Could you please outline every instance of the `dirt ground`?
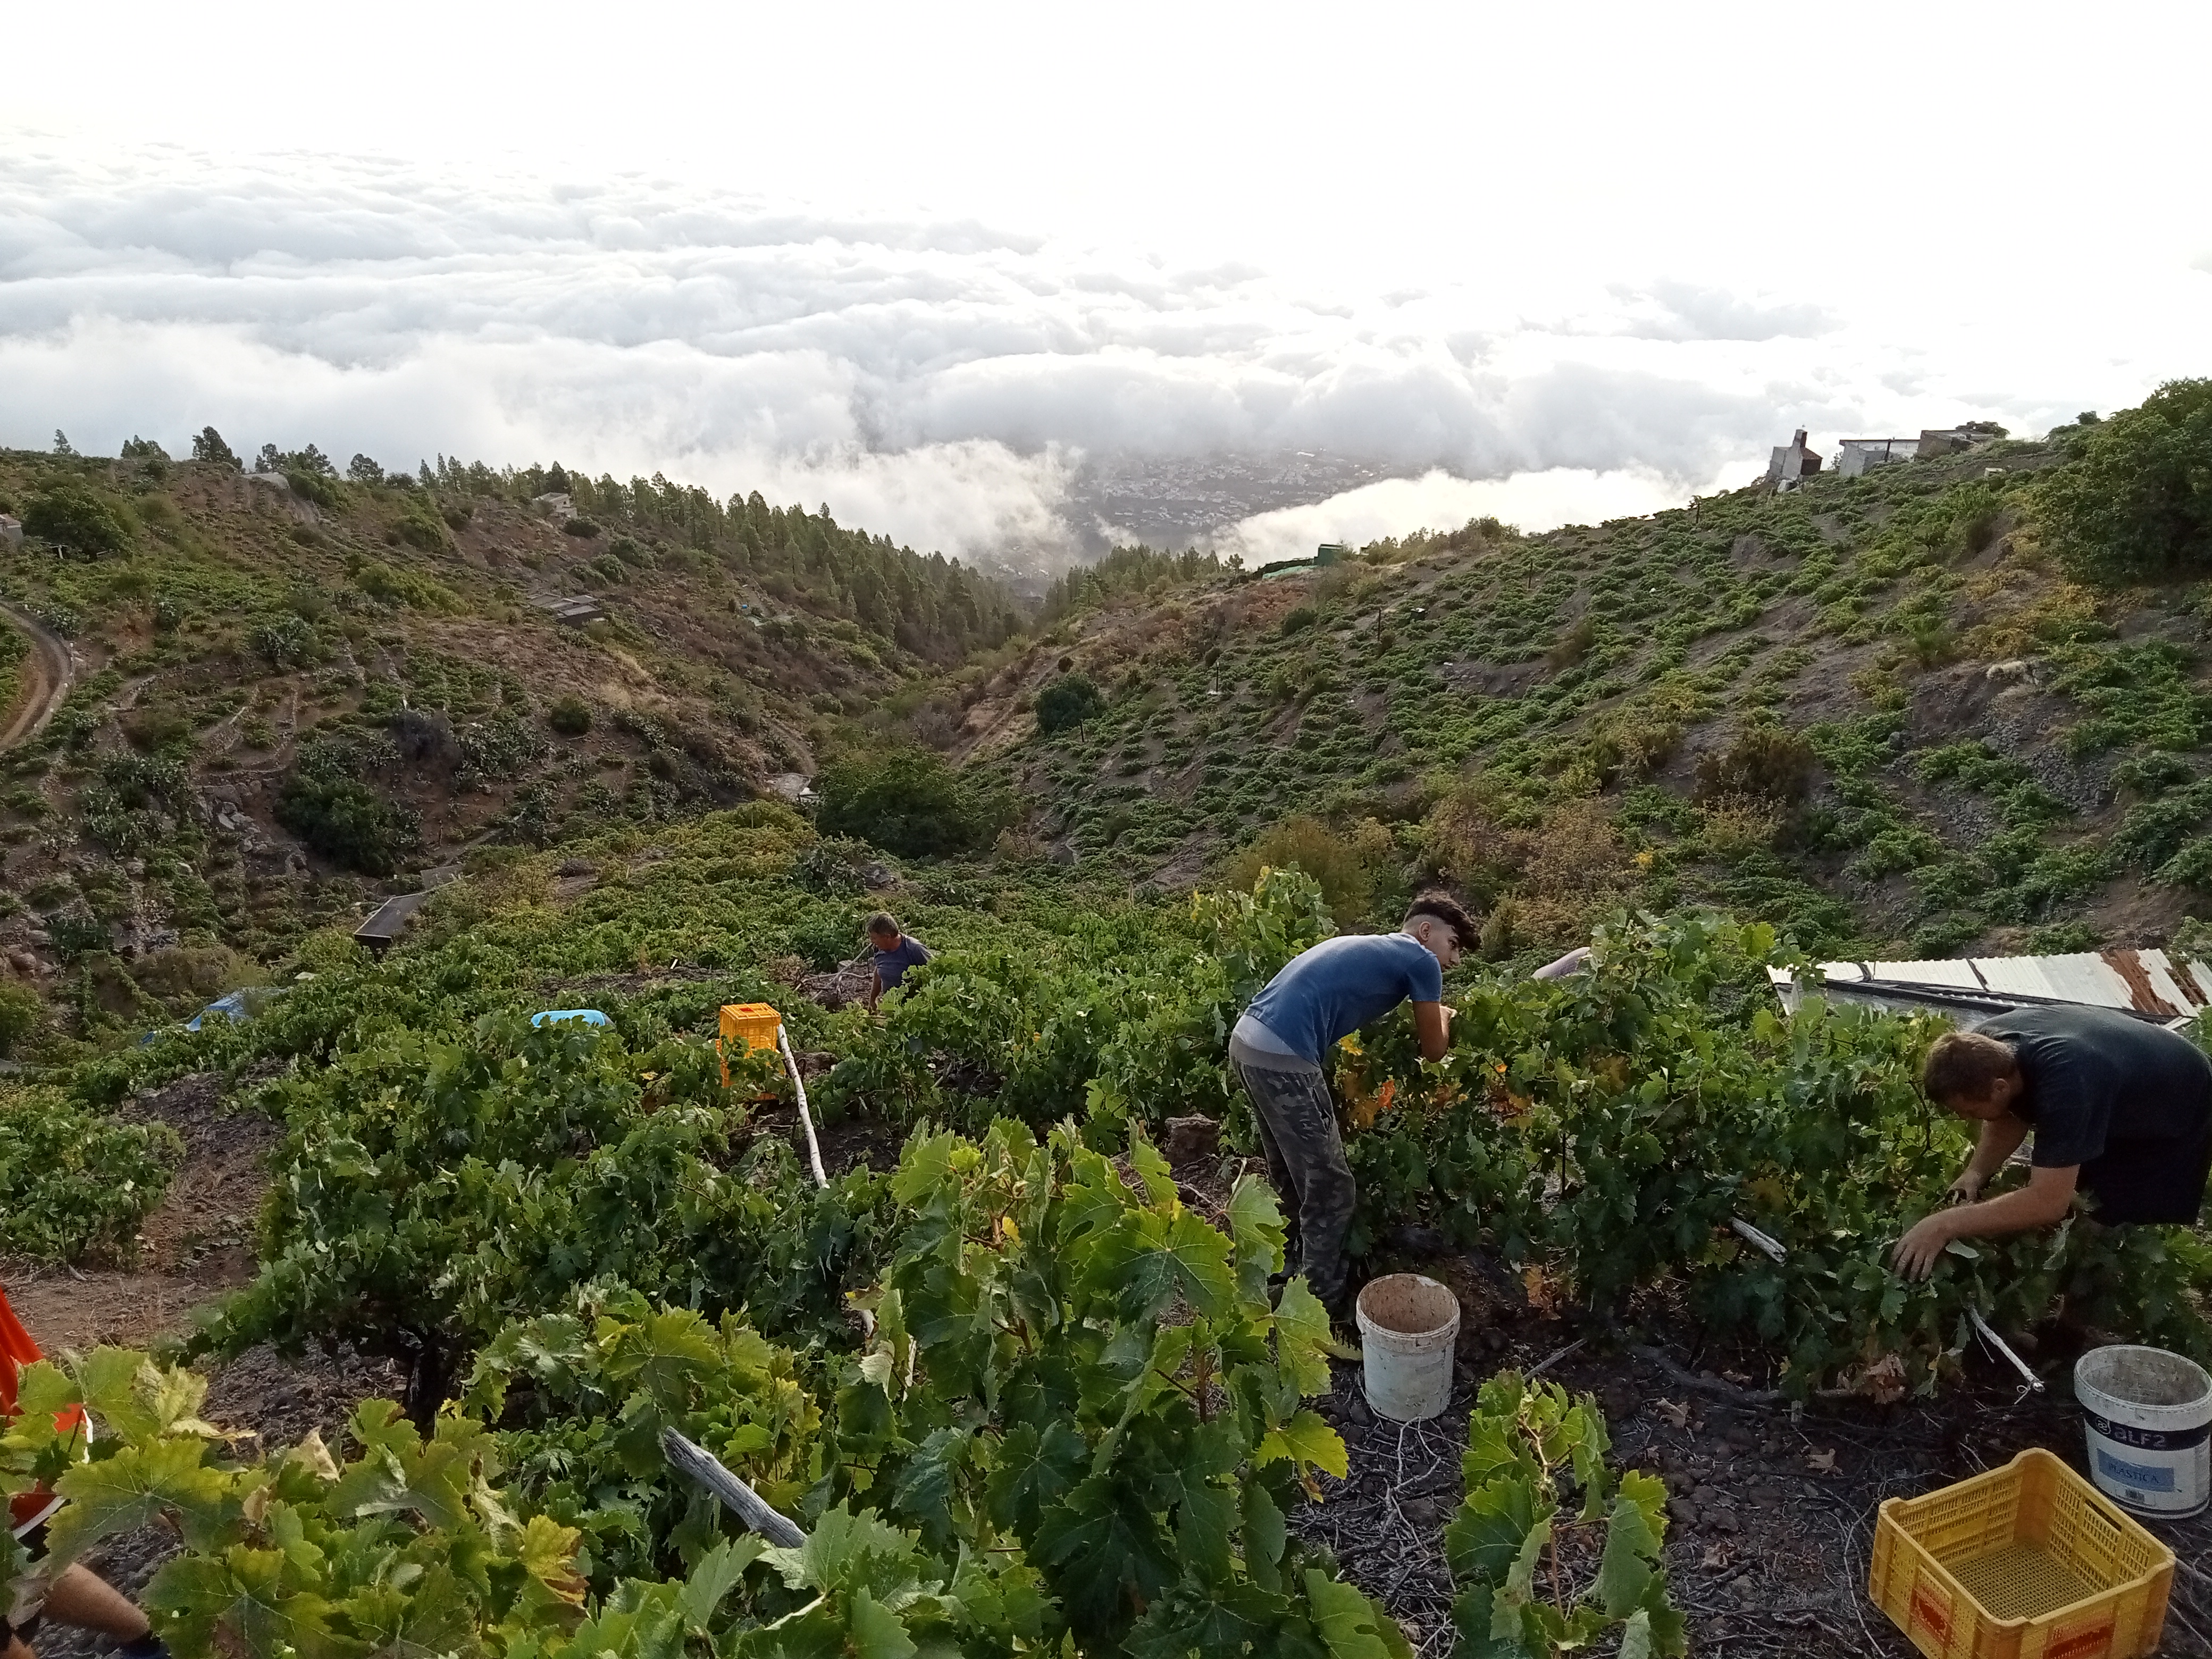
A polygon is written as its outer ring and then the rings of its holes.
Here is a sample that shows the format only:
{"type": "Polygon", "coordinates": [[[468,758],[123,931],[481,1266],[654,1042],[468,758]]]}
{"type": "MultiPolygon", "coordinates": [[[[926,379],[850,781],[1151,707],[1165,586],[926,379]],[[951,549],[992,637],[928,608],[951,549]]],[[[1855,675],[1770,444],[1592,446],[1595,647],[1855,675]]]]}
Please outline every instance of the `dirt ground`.
{"type": "Polygon", "coordinates": [[[0,709],[0,750],[12,748],[35,737],[64,701],[74,680],[74,662],[68,644],[39,623],[22,607],[10,604],[0,604],[10,623],[28,635],[32,648],[25,659],[20,688],[11,708],[0,709]]]}
{"type": "MultiPolygon", "coordinates": [[[[129,1120],[167,1121],[184,1142],[185,1158],[161,1205],[147,1218],[136,1261],[125,1267],[65,1267],[0,1260],[0,1281],[25,1326],[50,1354],[106,1344],[141,1347],[188,1333],[193,1312],[252,1277],[255,1217],[269,1183],[267,1157],[282,1133],[271,1121],[226,1098],[218,1076],[198,1073],[136,1099],[118,1114],[129,1120]]],[[[398,1396],[405,1376],[389,1361],[365,1359],[349,1352],[288,1359],[263,1346],[212,1366],[204,1415],[223,1428],[252,1433],[245,1450],[295,1445],[312,1429],[337,1446],[346,1419],[362,1399],[398,1396]]],[[[177,1547],[167,1529],[155,1526],[112,1540],[86,1559],[88,1566],[134,1595],[177,1547]]],[[[36,1645],[40,1659],[82,1659],[106,1645],[83,1633],[50,1625],[36,1645]]]]}
{"type": "MultiPolygon", "coordinates": [[[[1619,1463],[1662,1475],[1670,1491],[1665,1556],[1674,1599],[1688,1615],[1692,1653],[1844,1659],[1844,1656],[1910,1656],[1916,1650],[1865,1595],[1878,1504],[1887,1498],[1915,1496],[2000,1465],[2028,1446],[2046,1446],[2086,1473],[2079,1413],[2051,1393],[2022,1399],[2010,1371],[1978,1364],[1968,1387],[1936,1401],[1887,1407],[1820,1403],[1799,1414],[1693,1370],[1691,1357],[1673,1356],[1670,1367],[1594,1342],[1552,1364],[1544,1375],[1601,1401],[1619,1463]]],[[[1334,1365],[1334,1391],[1321,1409],[1346,1437],[1351,1461],[1347,1480],[1322,1480],[1323,1501],[1291,1517],[1300,1534],[1332,1545],[1349,1577],[1398,1616],[1424,1659],[1451,1652],[1450,1585],[1441,1538],[1462,1498],[1460,1464],[1470,1404],[1482,1378],[1500,1366],[1537,1367],[1577,1340],[1565,1320],[1530,1314],[1504,1327],[1504,1341],[1479,1366],[1459,1364],[1449,1409],[1431,1422],[1403,1425],[1377,1419],[1366,1405],[1358,1364],[1334,1365]]],[[[2179,1560],[2160,1654],[2212,1658],[2212,1516],[2148,1525],[2179,1560]]]]}
{"type": "Polygon", "coordinates": [[[146,1218],[135,1261],[112,1267],[54,1267],[0,1260],[0,1277],[20,1317],[40,1345],[52,1352],[107,1344],[137,1346],[188,1328],[191,1311],[252,1277],[255,1219],[269,1181],[266,1159],[282,1131],[258,1112],[234,1109],[215,1074],[195,1074],[130,1102],[118,1115],[129,1121],[167,1122],[184,1142],[185,1158],[161,1205],[146,1218]]]}
{"type": "MultiPolygon", "coordinates": [[[[1289,1517],[1298,1534],[1331,1547],[1348,1577],[1397,1616],[1422,1659],[1440,1659],[1455,1646],[1442,1535],[1463,1497],[1460,1465],[1472,1401],[1483,1379],[1508,1366],[1534,1371],[1599,1400],[1619,1465],[1660,1475],[1669,1492],[1665,1558],[1674,1601],[1687,1614],[1691,1652],[1763,1659],[1906,1659],[1917,1650],[1866,1595],[1877,1510],[1887,1498],[1917,1496],[2003,1464],[2025,1448],[2045,1446],[2087,1474],[2081,1419],[2059,1385],[2024,1395],[2016,1373],[1991,1355],[1970,1356],[1967,1383],[1932,1402],[1816,1401],[1802,1410],[1729,1379],[1727,1357],[1642,1342],[1528,1304],[1526,1287],[1497,1262],[1454,1249],[1426,1229],[1406,1229],[1386,1243],[1376,1267],[1422,1272],[1449,1285],[1463,1308],[1450,1403],[1437,1419],[1405,1425],[1381,1419],[1367,1404],[1358,1364],[1334,1363],[1332,1395],[1317,1407],[1346,1442],[1347,1479],[1322,1478],[1322,1499],[1289,1517]]],[[[2184,1522],[2146,1523],[2176,1554],[2178,1564],[2160,1655],[2212,1659],[2212,1512],[2184,1522]]],[[[1216,1210],[1240,1169],[1264,1173],[1256,1161],[1207,1156],[1176,1163],[1188,1202],[1216,1210]]],[[[1693,1328],[1658,1305],[1638,1310],[1647,1328],[1689,1333],[1693,1328]]]]}

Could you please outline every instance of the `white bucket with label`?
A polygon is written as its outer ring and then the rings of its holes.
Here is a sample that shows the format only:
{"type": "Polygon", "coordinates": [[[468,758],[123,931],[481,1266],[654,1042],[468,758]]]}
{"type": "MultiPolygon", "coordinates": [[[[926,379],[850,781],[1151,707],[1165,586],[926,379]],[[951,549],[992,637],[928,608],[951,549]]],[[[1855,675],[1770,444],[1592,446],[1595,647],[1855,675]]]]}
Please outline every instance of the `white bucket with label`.
{"type": "Polygon", "coordinates": [[[1359,1292],[1355,1314],[1362,1339],[1364,1389],[1368,1404],[1380,1415],[1404,1423],[1441,1414],[1450,1394],[1455,1344],[1461,1320],[1461,1309],[1454,1293],[1440,1282],[1419,1274],[1400,1273],[1373,1279],[1359,1292]]]}
{"type": "Polygon", "coordinates": [[[2083,1410],[2090,1474],[2097,1486],[2123,1506],[2140,1515],[2161,1519],[2186,1517],[2202,1512],[2212,1498],[2212,1374],[2185,1358],[2149,1346],[2113,1344],[2083,1353],[2075,1369],[2075,1394],[2083,1410]]]}

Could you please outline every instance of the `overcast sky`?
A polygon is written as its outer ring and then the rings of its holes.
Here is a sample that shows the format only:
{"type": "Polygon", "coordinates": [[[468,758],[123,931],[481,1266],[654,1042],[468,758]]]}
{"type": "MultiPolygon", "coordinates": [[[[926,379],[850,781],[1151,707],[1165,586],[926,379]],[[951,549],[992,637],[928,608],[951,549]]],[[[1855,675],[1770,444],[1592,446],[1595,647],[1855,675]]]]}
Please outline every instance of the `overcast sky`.
{"type": "Polygon", "coordinates": [[[1634,512],[1745,478],[1799,424],[1823,442],[1990,416],[2021,431],[2134,402],[2164,378],[2212,373],[2212,214],[2201,74],[2212,56],[2212,8],[2119,5],[1869,11],[1767,6],[1072,7],[385,6],[289,12],[106,3],[91,16],[51,6],[10,15],[0,130],[0,443],[43,447],[58,425],[90,451],[142,431],[174,449],[210,422],[243,451],[269,441],[405,464],[438,452],[759,489],[947,551],[1042,553],[1068,542],[1069,482],[1084,453],[1334,451],[1406,477],[1224,532],[1249,551],[1499,514],[1532,526],[1634,512]]]}

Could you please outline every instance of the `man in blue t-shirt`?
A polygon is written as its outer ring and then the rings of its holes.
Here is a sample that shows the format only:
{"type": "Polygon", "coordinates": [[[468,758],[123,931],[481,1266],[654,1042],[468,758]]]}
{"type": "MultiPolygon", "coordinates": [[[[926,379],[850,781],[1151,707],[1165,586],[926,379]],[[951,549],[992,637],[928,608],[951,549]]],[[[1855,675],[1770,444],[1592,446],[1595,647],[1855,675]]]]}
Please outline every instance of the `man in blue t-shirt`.
{"type": "Polygon", "coordinates": [[[884,994],[899,987],[908,968],[928,963],[932,954],[919,940],[903,934],[896,920],[887,913],[878,912],[868,918],[866,930],[872,955],[873,972],[865,1006],[872,1013],[884,994]]]}
{"type": "Polygon", "coordinates": [[[1291,1272],[1304,1271],[1313,1292],[1339,1320],[1348,1316],[1347,1270],[1342,1250],[1356,1196],[1322,1064],[1329,1050],[1344,1037],[1410,1000],[1423,1058],[1441,1059],[1448,1048],[1448,1014],[1442,1003],[1442,976],[1477,940],[1477,928],[1463,909],[1446,894],[1429,891],[1413,900],[1397,933],[1346,936],[1325,940],[1294,957],[1256,997],[1233,1029],[1229,1049],[1231,1062],[1252,1103],[1272,1180],[1285,1208],[1291,1272]]]}

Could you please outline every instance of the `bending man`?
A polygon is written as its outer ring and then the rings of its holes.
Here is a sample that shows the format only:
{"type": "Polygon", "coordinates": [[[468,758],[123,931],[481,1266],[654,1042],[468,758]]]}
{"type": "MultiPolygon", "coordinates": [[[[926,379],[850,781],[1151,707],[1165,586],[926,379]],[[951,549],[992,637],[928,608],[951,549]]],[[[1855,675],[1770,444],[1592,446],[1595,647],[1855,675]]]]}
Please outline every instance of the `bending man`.
{"type": "Polygon", "coordinates": [[[1257,996],[1233,1029],[1230,1060],[1253,1106],[1270,1174],[1286,1212],[1291,1273],[1304,1271],[1315,1294],[1338,1320],[1349,1313],[1344,1243],[1356,1195],[1322,1062],[1338,1041],[1409,1000],[1424,1059],[1441,1059],[1448,1048],[1448,1019],[1442,1001],[1442,975],[1476,942],[1477,930],[1462,907],[1443,893],[1425,893],[1413,900],[1397,933],[1330,938],[1294,957],[1257,996]]]}
{"type": "Polygon", "coordinates": [[[2212,1059],[2177,1033],[2109,1009],[2071,1006],[2035,1008],[1998,1017],[1972,1031],[1946,1033],[1934,1043],[1923,1068],[1923,1090],[1946,1109],[1981,1123],[1977,1147],[1950,1192],[1954,1206],[1929,1215],[1904,1236],[1893,1254],[1897,1268],[1910,1278],[1924,1278],[1949,1241],[2048,1226],[2065,1217],[2077,1188],[2097,1196],[2096,1218],[2108,1224],[2194,1222],[2212,1176],[2212,1059]],[[2031,1179],[2026,1186],[1984,1200],[1979,1193],[2033,1129],[2035,1139],[2031,1179]]]}

